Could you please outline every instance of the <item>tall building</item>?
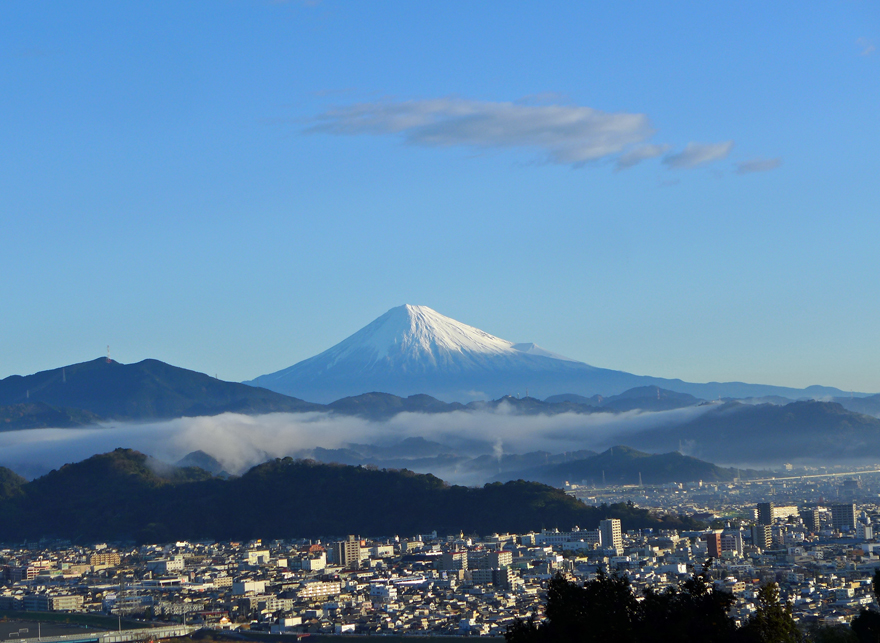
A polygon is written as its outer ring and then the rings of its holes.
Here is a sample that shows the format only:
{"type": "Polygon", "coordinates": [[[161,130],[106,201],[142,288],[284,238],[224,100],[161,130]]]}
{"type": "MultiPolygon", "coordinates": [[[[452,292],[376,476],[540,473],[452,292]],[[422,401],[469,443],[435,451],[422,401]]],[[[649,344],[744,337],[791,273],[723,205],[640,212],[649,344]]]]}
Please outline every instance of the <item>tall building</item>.
{"type": "Polygon", "coordinates": [[[774,516],[773,514],[774,504],[769,502],[767,503],[760,503],[757,505],[758,515],[758,523],[765,525],[772,525],[774,516]]]}
{"type": "Polygon", "coordinates": [[[468,570],[468,551],[449,551],[443,553],[440,562],[440,569],[445,570],[468,570]]]}
{"type": "Polygon", "coordinates": [[[804,509],[800,511],[800,516],[805,526],[810,532],[815,533],[819,531],[820,527],[819,511],[815,509],[804,509]]]}
{"type": "Polygon", "coordinates": [[[709,557],[718,558],[721,556],[722,546],[722,537],[721,532],[715,531],[710,531],[704,535],[707,545],[707,553],[709,557]]]}
{"type": "Polygon", "coordinates": [[[841,531],[847,531],[855,529],[856,523],[856,504],[840,504],[831,506],[832,526],[834,530],[841,531]]]}
{"type": "Polygon", "coordinates": [[[111,567],[119,566],[121,560],[119,553],[115,552],[106,552],[104,553],[95,553],[90,556],[90,565],[94,566],[111,567]]]}
{"type": "Polygon", "coordinates": [[[468,551],[468,569],[498,569],[507,567],[512,565],[513,559],[512,551],[468,551]]]}
{"type": "Polygon", "coordinates": [[[622,550],[623,546],[621,526],[620,519],[612,519],[600,520],[599,529],[602,547],[607,548],[612,548],[622,550]]]}
{"type": "Polygon", "coordinates": [[[741,530],[731,530],[733,529],[722,532],[721,537],[721,551],[733,551],[739,556],[743,556],[743,540],[741,530]]]}
{"type": "Polygon", "coordinates": [[[758,524],[751,527],[753,545],[762,550],[766,550],[772,548],[772,527],[768,524],[758,524]]]}
{"type": "Polygon", "coordinates": [[[337,564],[345,568],[356,568],[360,566],[361,554],[360,539],[353,535],[349,535],[347,540],[338,542],[334,544],[334,552],[337,564]]]}

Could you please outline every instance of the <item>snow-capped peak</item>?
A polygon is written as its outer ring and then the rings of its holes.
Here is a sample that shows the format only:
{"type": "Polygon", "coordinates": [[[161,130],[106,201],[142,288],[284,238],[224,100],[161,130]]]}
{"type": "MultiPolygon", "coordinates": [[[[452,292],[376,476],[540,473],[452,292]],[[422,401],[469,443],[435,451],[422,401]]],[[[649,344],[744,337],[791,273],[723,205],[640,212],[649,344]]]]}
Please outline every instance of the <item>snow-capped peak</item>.
{"type": "Polygon", "coordinates": [[[431,354],[436,358],[444,354],[467,353],[492,354],[508,354],[515,351],[513,343],[447,317],[426,306],[403,305],[392,309],[356,333],[327,351],[332,354],[335,362],[355,353],[370,352],[376,361],[391,357],[420,358],[431,354]]]}
{"type": "Polygon", "coordinates": [[[454,399],[485,399],[486,383],[492,384],[491,395],[504,394],[556,372],[566,378],[593,369],[588,365],[556,355],[531,344],[515,344],[445,316],[426,306],[403,305],[392,309],[346,339],[321,353],[280,371],[257,378],[250,383],[307,399],[327,402],[372,390],[407,395],[425,392],[454,399]]]}

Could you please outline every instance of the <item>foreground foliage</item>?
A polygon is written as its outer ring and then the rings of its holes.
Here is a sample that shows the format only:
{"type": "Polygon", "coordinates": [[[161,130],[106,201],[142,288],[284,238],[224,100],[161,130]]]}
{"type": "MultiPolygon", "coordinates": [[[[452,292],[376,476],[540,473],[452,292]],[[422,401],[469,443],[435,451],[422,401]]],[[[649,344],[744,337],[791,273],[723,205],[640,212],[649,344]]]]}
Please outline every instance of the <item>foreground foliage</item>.
{"type": "Polygon", "coordinates": [[[546,619],[539,624],[534,618],[514,623],[505,635],[508,643],[610,643],[676,642],[725,643],[796,643],[803,638],[792,617],[790,607],[780,603],[778,589],[774,583],[761,588],[757,613],[739,629],[728,613],[735,599],[730,593],[714,590],[709,586],[707,568],[684,582],[660,593],[648,589],[641,601],[636,597],[627,577],[599,572],[597,578],[580,585],[557,575],[550,583],[547,596],[546,619]]]}

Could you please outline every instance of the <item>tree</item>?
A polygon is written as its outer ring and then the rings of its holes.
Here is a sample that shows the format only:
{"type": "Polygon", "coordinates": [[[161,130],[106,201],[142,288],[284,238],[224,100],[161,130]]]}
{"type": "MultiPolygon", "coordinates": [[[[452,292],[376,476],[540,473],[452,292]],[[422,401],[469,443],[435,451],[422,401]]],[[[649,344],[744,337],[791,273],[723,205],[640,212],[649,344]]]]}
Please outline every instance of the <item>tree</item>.
{"type": "Polygon", "coordinates": [[[769,583],[760,588],[758,596],[758,604],[756,613],[737,633],[737,639],[745,643],[799,643],[803,637],[792,615],[791,607],[788,603],[782,604],[779,599],[779,590],[776,583],[769,583]]]}
{"type": "MultiPolygon", "coordinates": [[[[880,613],[874,610],[864,609],[852,620],[851,627],[861,643],[880,643],[880,613]]],[[[875,600],[880,604],[880,569],[876,569],[872,581],[872,588],[875,596],[875,600]]]]}
{"type": "Polygon", "coordinates": [[[647,591],[641,602],[635,595],[627,577],[599,571],[596,578],[581,585],[557,575],[551,582],[548,590],[545,621],[540,623],[533,617],[525,621],[520,620],[510,627],[505,635],[508,643],[582,642],[623,643],[698,641],[702,643],[732,643],[735,627],[727,613],[734,600],[732,594],[712,590],[707,581],[708,566],[680,585],[661,592],[647,591]]]}
{"type": "Polygon", "coordinates": [[[709,561],[702,570],[676,588],[672,586],[660,594],[648,589],[641,605],[639,641],[699,641],[703,643],[724,643],[732,640],[736,628],[728,613],[734,601],[733,595],[727,592],[714,590],[708,582],[709,561]]]}
{"type": "Polygon", "coordinates": [[[849,626],[841,624],[817,626],[809,630],[808,640],[812,643],[859,643],[859,639],[849,626]]]}

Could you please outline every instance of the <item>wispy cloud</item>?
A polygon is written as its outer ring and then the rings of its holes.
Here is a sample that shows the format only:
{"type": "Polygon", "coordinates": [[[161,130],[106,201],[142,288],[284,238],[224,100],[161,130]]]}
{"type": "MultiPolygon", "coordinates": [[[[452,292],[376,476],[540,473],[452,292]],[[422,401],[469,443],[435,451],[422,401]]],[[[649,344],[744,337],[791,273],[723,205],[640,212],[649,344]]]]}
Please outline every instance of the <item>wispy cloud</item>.
{"type": "Polygon", "coordinates": [[[703,166],[716,161],[724,159],[728,156],[734,145],[733,141],[707,144],[690,142],[683,151],[667,155],[663,160],[663,163],[674,169],[688,169],[703,166]]]}
{"type": "Polygon", "coordinates": [[[777,168],[781,166],[782,162],[781,158],[777,157],[778,158],[764,159],[754,159],[737,163],[736,173],[741,175],[744,174],[769,171],[777,168]]]}
{"type": "Polygon", "coordinates": [[[658,157],[664,154],[670,149],[671,145],[646,144],[635,148],[625,153],[618,158],[616,165],[616,170],[618,171],[632,167],[644,160],[658,157]]]}
{"type": "Polygon", "coordinates": [[[329,109],[316,117],[307,132],[320,132],[341,135],[399,135],[409,144],[434,147],[461,146],[482,149],[526,149],[535,151],[549,162],[575,166],[617,155],[648,140],[655,133],[646,115],[633,113],[610,113],[582,106],[479,101],[456,98],[440,98],[427,100],[366,102],[329,109]]]}
{"type": "Polygon", "coordinates": [[[859,47],[861,49],[860,54],[862,56],[867,56],[873,53],[876,49],[875,45],[872,42],[865,38],[858,38],[856,43],[859,47]]]}

